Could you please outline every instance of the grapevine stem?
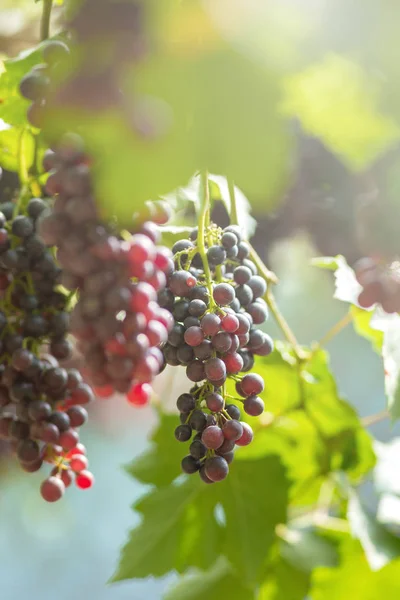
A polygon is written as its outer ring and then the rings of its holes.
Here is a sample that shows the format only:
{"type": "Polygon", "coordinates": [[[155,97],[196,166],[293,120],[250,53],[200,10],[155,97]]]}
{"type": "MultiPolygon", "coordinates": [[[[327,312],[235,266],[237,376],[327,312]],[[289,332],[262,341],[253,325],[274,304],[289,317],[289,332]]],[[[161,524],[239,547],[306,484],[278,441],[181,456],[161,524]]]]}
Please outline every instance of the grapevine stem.
{"type": "Polygon", "coordinates": [[[385,410],[379,413],[368,416],[361,419],[361,422],[364,427],[368,427],[384,420],[389,417],[389,413],[385,410]]]}
{"type": "Polygon", "coordinates": [[[295,336],[292,330],[283,315],[279,309],[276,301],[272,291],[268,289],[264,297],[265,300],[273,317],[280,328],[286,339],[292,347],[297,359],[303,359],[303,353],[295,336]]]}
{"type": "Polygon", "coordinates": [[[43,7],[41,20],[40,27],[40,36],[41,42],[45,40],[49,37],[50,31],[50,22],[53,0],[43,0],[43,7]]]}
{"type": "Polygon", "coordinates": [[[261,258],[256,251],[248,241],[250,248],[250,254],[249,258],[255,263],[260,274],[265,279],[268,284],[278,284],[278,279],[275,273],[268,269],[263,262],[261,258]]]}
{"type": "Polygon", "coordinates": [[[198,251],[202,259],[204,271],[206,278],[206,283],[210,297],[210,302],[212,302],[213,297],[213,293],[211,272],[209,267],[205,244],[205,233],[208,225],[207,221],[207,217],[209,217],[210,201],[208,179],[208,174],[206,170],[201,173],[201,193],[198,226],[198,232],[197,245],[198,251]]]}
{"type": "Polygon", "coordinates": [[[335,324],[323,337],[318,343],[318,347],[322,347],[326,345],[343,330],[346,326],[352,322],[352,316],[350,310],[347,314],[335,324]]]}

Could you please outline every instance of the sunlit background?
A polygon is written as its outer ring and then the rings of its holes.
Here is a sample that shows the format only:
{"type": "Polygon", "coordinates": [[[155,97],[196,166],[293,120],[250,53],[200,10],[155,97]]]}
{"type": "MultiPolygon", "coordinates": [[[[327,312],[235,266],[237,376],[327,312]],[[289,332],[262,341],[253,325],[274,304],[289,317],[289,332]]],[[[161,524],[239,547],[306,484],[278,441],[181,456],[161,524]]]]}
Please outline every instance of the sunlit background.
{"type": "MultiPolygon", "coordinates": [[[[372,197],[382,182],[381,155],[396,145],[400,133],[391,116],[378,111],[380,87],[390,79],[392,60],[384,62],[392,47],[377,52],[386,32],[392,34],[390,2],[363,0],[354,3],[342,0],[204,0],[211,22],[238,51],[282,74],[282,113],[299,118],[301,125],[293,122],[296,142],[289,157],[286,184],[277,187],[274,212],[269,212],[271,201],[257,201],[256,215],[259,225],[254,244],[281,278],[276,294],[280,307],[302,343],[307,344],[320,339],[347,311],[347,305],[332,299],[334,286],[332,274],[312,267],[310,261],[313,256],[343,253],[351,263],[362,254],[366,241],[356,227],[357,200],[372,197]],[[331,114],[335,125],[331,131],[325,123],[331,114]],[[367,44],[374,33],[374,48],[367,44]]],[[[91,410],[91,421],[83,436],[97,484],[89,491],[70,490],[63,502],[52,505],[44,504],[37,491],[43,475],[20,473],[11,460],[5,459],[0,463],[0,571],[2,600],[87,600],[159,600],[173,578],[105,585],[116,567],[119,549],[138,518],[130,507],[145,489],[127,475],[122,466],[146,449],[148,435],[156,421],[151,409],[135,410],[125,405],[121,398],[98,402],[91,410]]],[[[362,417],[380,412],[385,405],[382,360],[371,351],[369,344],[347,327],[330,345],[333,371],[337,376],[341,393],[350,400],[362,417]]],[[[0,12],[0,53],[13,55],[37,41],[40,4],[31,0],[2,0],[0,12]]],[[[172,394],[168,370],[162,376],[157,385],[160,403],[172,409],[177,387],[186,390],[183,368],[181,380],[175,374],[172,394]]],[[[378,439],[386,441],[399,434],[399,429],[384,421],[369,428],[378,439]]],[[[396,89],[391,89],[382,104],[389,109],[396,103],[396,89]]],[[[374,495],[366,488],[366,500],[373,506],[374,495]]],[[[391,170],[393,183],[398,181],[398,167],[391,170]]],[[[269,333],[279,335],[271,322],[266,328],[269,333]]]]}

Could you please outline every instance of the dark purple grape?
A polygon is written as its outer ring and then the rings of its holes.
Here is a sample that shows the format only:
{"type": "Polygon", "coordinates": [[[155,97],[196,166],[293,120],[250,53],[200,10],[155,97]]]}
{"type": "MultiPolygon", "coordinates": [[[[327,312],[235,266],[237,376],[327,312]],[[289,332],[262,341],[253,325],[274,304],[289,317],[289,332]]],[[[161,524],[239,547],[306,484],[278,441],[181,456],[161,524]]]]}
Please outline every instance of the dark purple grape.
{"type": "Polygon", "coordinates": [[[195,409],[190,417],[189,423],[192,429],[193,429],[198,432],[202,432],[205,428],[207,425],[207,417],[205,413],[198,409],[195,409]]]}
{"type": "Polygon", "coordinates": [[[226,250],[221,246],[215,245],[208,248],[207,253],[207,258],[210,265],[215,266],[221,265],[225,262],[226,258],[226,250]]]}
{"type": "Polygon", "coordinates": [[[262,377],[256,373],[252,373],[250,374],[246,374],[241,381],[241,388],[246,397],[259,394],[264,390],[264,381],[262,377]]]}
{"type": "Polygon", "coordinates": [[[34,440],[26,439],[19,442],[17,449],[17,455],[19,460],[24,463],[32,463],[37,461],[40,457],[40,452],[39,445],[34,440]]]}
{"type": "Polygon", "coordinates": [[[251,289],[252,290],[254,299],[259,298],[265,295],[267,290],[267,285],[264,279],[261,277],[257,275],[252,275],[251,279],[247,282],[246,282],[251,289]]]}
{"type": "Polygon", "coordinates": [[[195,439],[191,444],[189,449],[190,453],[196,460],[200,460],[202,458],[206,455],[207,449],[203,443],[199,440],[195,439]]]}
{"type": "Polygon", "coordinates": [[[186,371],[187,376],[191,381],[196,382],[202,381],[205,377],[205,368],[203,363],[198,360],[194,360],[187,366],[186,371]]]}
{"type": "Polygon", "coordinates": [[[205,364],[205,373],[207,378],[211,381],[215,382],[225,378],[226,376],[226,367],[224,362],[220,358],[214,357],[208,360],[205,364]]]}
{"type": "Polygon", "coordinates": [[[40,421],[45,420],[50,416],[52,412],[52,408],[50,404],[42,400],[35,400],[29,403],[28,413],[29,417],[32,421],[40,421]]]}
{"type": "Polygon", "coordinates": [[[205,467],[204,465],[200,468],[199,473],[200,477],[204,483],[208,484],[212,484],[215,482],[208,478],[205,471],[205,467]]]}
{"type": "Polygon", "coordinates": [[[244,410],[248,415],[256,417],[261,415],[264,411],[265,407],[263,400],[259,397],[255,395],[251,395],[245,399],[243,406],[244,410]]]}
{"type": "Polygon", "coordinates": [[[223,233],[221,240],[222,246],[227,250],[232,248],[237,245],[238,241],[238,239],[236,235],[232,232],[226,231],[228,232],[223,233]]]}
{"type": "Polygon", "coordinates": [[[205,469],[205,474],[211,481],[216,482],[221,481],[226,478],[229,472],[229,467],[227,461],[221,456],[212,456],[214,457],[207,458],[204,465],[205,469]]]}
{"type": "Polygon", "coordinates": [[[257,348],[254,352],[256,354],[260,356],[268,356],[272,352],[274,348],[274,344],[272,338],[268,335],[264,333],[264,339],[262,345],[257,348]]]}
{"type": "Polygon", "coordinates": [[[179,300],[175,302],[172,312],[174,319],[177,321],[184,322],[185,318],[189,316],[189,301],[185,300],[179,300]]]}
{"type": "Polygon", "coordinates": [[[184,413],[188,413],[195,409],[196,404],[195,397],[191,394],[187,393],[183,393],[178,397],[177,402],[177,407],[179,411],[184,413]]]}
{"type": "Polygon", "coordinates": [[[213,336],[211,341],[213,346],[218,352],[223,353],[228,352],[232,344],[232,340],[230,334],[226,332],[220,332],[213,336]]]}
{"type": "Polygon", "coordinates": [[[208,359],[209,358],[213,355],[214,349],[212,343],[208,340],[204,340],[200,345],[195,347],[194,350],[194,354],[196,358],[203,361],[208,359]]]}
{"type": "Polygon", "coordinates": [[[244,266],[240,266],[236,267],[233,273],[233,277],[235,282],[239,285],[243,285],[248,283],[252,277],[252,273],[248,267],[244,266]]]}
{"type": "Polygon", "coordinates": [[[212,336],[218,333],[221,325],[221,320],[218,315],[211,313],[207,313],[209,314],[204,315],[201,321],[201,327],[203,331],[206,336],[212,336]]]}
{"type": "Polygon", "coordinates": [[[228,404],[230,405],[226,405],[225,409],[226,411],[232,419],[239,420],[241,416],[241,414],[240,410],[237,406],[233,404],[228,404]]]}
{"type": "Polygon", "coordinates": [[[197,317],[201,317],[205,312],[207,309],[207,304],[202,300],[198,299],[194,299],[190,301],[189,305],[188,310],[191,316],[197,317]]]}
{"type": "Polygon", "coordinates": [[[204,335],[203,330],[199,327],[195,327],[193,326],[186,330],[184,334],[184,339],[187,344],[192,347],[198,346],[202,343],[204,339],[204,335]]]}
{"type": "Polygon", "coordinates": [[[175,437],[178,441],[182,442],[186,442],[187,441],[191,438],[192,434],[192,429],[190,425],[183,424],[178,426],[175,430],[175,437]]]}
{"type": "Polygon", "coordinates": [[[183,458],[181,463],[182,471],[187,474],[192,474],[196,472],[200,469],[201,464],[199,460],[195,459],[192,455],[189,455],[183,458]]]}

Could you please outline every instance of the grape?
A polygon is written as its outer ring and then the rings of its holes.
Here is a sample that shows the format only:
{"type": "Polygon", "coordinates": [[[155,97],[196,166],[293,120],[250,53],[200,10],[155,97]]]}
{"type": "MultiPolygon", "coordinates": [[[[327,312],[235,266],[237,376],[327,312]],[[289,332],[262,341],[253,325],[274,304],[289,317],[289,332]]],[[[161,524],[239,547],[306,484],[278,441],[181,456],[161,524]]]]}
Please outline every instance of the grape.
{"type": "Polygon", "coordinates": [[[207,419],[205,414],[200,410],[196,409],[197,410],[194,410],[190,417],[189,423],[190,427],[199,432],[202,432],[205,428],[207,424],[207,419]]]}
{"type": "Polygon", "coordinates": [[[41,495],[44,500],[48,502],[54,502],[59,500],[64,495],[65,491],[65,486],[61,478],[51,476],[42,483],[40,490],[41,495]]]}
{"type": "Polygon", "coordinates": [[[247,312],[251,315],[254,324],[258,325],[263,323],[267,320],[268,316],[268,310],[266,306],[264,306],[258,302],[253,302],[255,303],[250,303],[247,307],[247,312]]]}
{"type": "Polygon", "coordinates": [[[237,225],[230,225],[226,227],[225,227],[223,231],[223,233],[225,233],[229,232],[234,234],[237,239],[238,244],[242,239],[242,235],[240,227],[237,225]]]}
{"type": "Polygon", "coordinates": [[[254,351],[256,349],[260,347],[261,347],[264,342],[264,335],[262,331],[257,329],[253,329],[250,331],[249,342],[249,348],[254,351]]]}
{"type": "Polygon", "coordinates": [[[200,460],[202,458],[206,455],[207,449],[205,445],[199,440],[195,440],[191,443],[190,448],[190,453],[196,460],[200,460]]]}
{"type": "Polygon", "coordinates": [[[39,460],[40,454],[40,450],[38,445],[35,441],[28,439],[20,441],[17,447],[17,455],[19,460],[24,463],[31,463],[35,462],[39,460]]]}
{"type": "Polygon", "coordinates": [[[227,355],[223,358],[226,368],[226,372],[229,374],[234,374],[240,372],[243,367],[244,363],[242,357],[237,352],[227,355]]]}
{"type": "Polygon", "coordinates": [[[251,427],[246,423],[245,422],[241,422],[242,427],[243,429],[243,433],[241,437],[237,440],[236,441],[236,445],[241,446],[246,446],[250,444],[253,439],[253,431],[251,427]]]}
{"type": "Polygon", "coordinates": [[[65,450],[70,450],[75,447],[79,440],[79,436],[77,432],[73,429],[69,429],[67,430],[62,432],[59,439],[59,445],[65,450]]]}
{"type": "Polygon", "coordinates": [[[196,278],[187,271],[176,271],[171,275],[169,283],[170,288],[173,293],[177,296],[185,297],[196,284],[196,278]]]}
{"type": "Polygon", "coordinates": [[[226,368],[224,363],[220,358],[214,357],[206,361],[205,366],[205,373],[208,379],[212,381],[217,381],[226,377],[226,368]]]}
{"type": "Polygon", "coordinates": [[[70,459],[69,465],[72,471],[76,473],[78,473],[88,468],[88,460],[86,456],[79,454],[75,454],[77,455],[72,455],[70,459]]]}
{"type": "Polygon", "coordinates": [[[228,352],[232,344],[232,340],[230,335],[226,332],[220,332],[213,336],[211,341],[213,346],[218,352],[223,353],[228,352]]]}
{"type": "Polygon", "coordinates": [[[207,251],[207,257],[210,265],[215,266],[216,266],[220,265],[224,263],[226,259],[226,252],[224,248],[220,246],[216,245],[209,247],[207,251]]]}
{"type": "Polygon", "coordinates": [[[131,386],[126,396],[129,403],[134,406],[144,406],[148,404],[152,395],[152,390],[151,386],[147,383],[138,383],[131,386]]]}
{"type": "Polygon", "coordinates": [[[261,398],[255,395],[251,395],[245,399],[243,406],[244,410],[248,415],[255,416],[259,416],[263,413],[265,408],[264,403],[261,398]]]}
{"type": "Polygon", "coordinates": [[[40,400],[35,400],[29,404],[28,412],[29,418],[33,421],[42,421],[48,419],[52,413],[52,409],[51,405],[47,402],[40,400]]]}
{"type": "Polygon", "coordinates": [[[259,298],[265,295],[267,290],[267,286],[265,280],[261,277],[257,275],[252,275],[249,281],[243,283],[247,283],[248,285],[251,289],[253,293],[253,297],[254,299],[259,298]]]}
{"type": "Polygon", "coordinates": [[[29,100],[34,101],[42,98],[47,92],[50,82],[48,77],[43,74],[39,72],[31,71],[21,80],[20,85],[20,92],[23,97],[29,100]]]}
{"type": "Polygon", "coordinates": [[[181,464],[182,469],[184,473],[188,474],[192,474],[198,471],[200,468],[201,463],[191,455],[190,455],[183,458],[181,464]]]}
{"type": "Polygon", "coordinates": [[[188,311],[190,315],[196,317],[200,317],[204,314],[207,309],[207,305],[203,300],[199,299],[195,299],[191,300],[188,307],[188,311]]]}
{"type": "Polygon", "coordinates": [[[216,452],[217,454],[222,456],[228,453],[233,451],[235,447],[235,441],[230,439],[224,438],[224,441],[222,445],[218,448],[216,452]]]}
{"type": "Polygon", "coordinates": [[[212,484],[214,483],[206,474],[205,470],[205,466],[204,465],[200,468],[199,473],[200,477],[204,483],[208,484],[212,484]]]}
{"type": "Polygon", "coordinates": [[[229,420],[224,424],[222,429],[224,438],[228,440],[236,442],[236,440],[240,439],[243,434],[243,428],[241,424],[238,420],[229,420]]]}
{"type": "Polygon", "coordinates": [[[18,215],[13,219],[12,224],[12,234],[18,237],[25,238],[31,236],[34,230],[34,226],[32,221],[29,217],[18,215]]]}
{"type": "Polygon", "coordinates": [[[189,314],[189,302],[186,300],[180,300],[176,302],[175,302],[172,313],[175,320],[178,321],[184,321],[187,316],[188,318],[189,314]]]}
{"type": "Polygon", "coordinates": [[[183,442],[184,442],[188,441],[191,437],[192,433],[192,429],[190,425],[183,424],[178,426],[175,430],[175,437],[178,441],[183,442]]]}
{"type": "Polygon", "coordinates": [[[83,425],[87,422],[88,418],[88,414],[86,410],[81,406],[72,406],[67,410],[67,414],[70,420],[71,427],[75,428],[79,427],[83,425]]]}
{"type": "Polygon", "coordinates": [[[169,345],[176,347],[180,346],[184,341],[185,330],[184,326],[178,323],[175,323],[168,336],[168,341],[169,345]]]}
{"type": "Polygon", "coordinates": [[[184,334],[184,339],[185,341],[188,345],[193,347],[198,346],[203,342],[204,338],[204,334],[201,328],[199,327],[195,327],[193,326],[186,330],[184,334]]]}
{"type": "Polygon", "coordinates": [[[260,393],[264,390],[264,382],[261,376],[255,373],[251,373],[244,376],[241,382],[241,388],[246,396],[256,395],[260,393]]]}
{"type": "Polygon", "coordinates": [[[177,402],[177,407],[180,412],[184,412],[188,413],[195,409],[196,404],[195,399],[193,395],[188,393],[183,393],[178,397],[177,402]]]}
{"type": "Polygon", "coordinates": [[[225,409],[226,411],[232,419],[239,420],[241,416],[240,410],[236,405],[230,404],[228,405],[226,405],[225,409]]]}
{"type": "Polygon", "coordinates": [[[228,232],[223,233],[221,240],[222,246],[227,250],[231,249],[237,245],[238,241],[238,240],[237,236],[233,233],[228,231],[228,232]]]}
{"type": "Polygon", "coordinates": [[[244,266],[239,266],[234,269],[233,276],[234,280],[238,285],[242,285],[247,284],[250,280],[252,276],[252,273],[248,267],[244,266]]]}
{"type": "Polygon", "coordinates": [[[219,394],[215,392],[212,392],[206,396],[206,403],[208,408],[213,412],[220,412],[224,407],[224,401],[223,397],[219,394]]]}
{"type": "Polygon", "coordinates": [[[230,304],[234,300],[235,296],[235,290],[228,284],[224,283],[220,283],[215,286],[213,290],[213,296],[215,301],[221,306],[226,306],[230,304]]]}
{"type": "Polygon", "coordinates": [[[82,470],[76,477],[75,482],[78,488],[81,489],[90,489],[92,486],[94,482],[94,478],[93,474],[86,470],[82,470]]]}
{"type": "Polygon", "coordinates": [[[177,350],[177,357],[181,365],[186,366],[187,366],[194,360],[195,356],[194,351],[192,347],[185,343],[180,346],[177,350]]]}
{"type": "Polygon", "coordinates": [[[198,382],[204,379],[206,375],[205,370],[203,363],[196,359],[189,364],[186,369],[186,374],[189,379],[194,382],[198,382]]]}
{"type": "Polygon", "coordinates": [[[211,481],[216,482],[221,481],[226,478],[229,472],[229,467],[227,461],[221,456],[212,456],[214,457],[207,458],[205,462],[205,474],[211,481]]]}
{"type": "Polygon", "coordinates": [[[222,319],[221,325],[224,330],[230,333],[234,333],[239,327],[239,321],[235,315],[230,314],[226,314],[222,319]]]}
{"type": "Polygon", "coordinates": [[[236,296],[242,306],[246,306],[250,304],[252,302],[253,298],[253,293],[250,287],[246,284],[242,285],[237,286],[235,290],[236,296]]]}
{"type": "Polygon", "coordinates": [[[262,345],[257,348],[254,353],[260,356],[268,356],[272,352],[274,348],[274,344],[272,339],[269,335],[265,334],[264,335],[264,339],[262,345]]]}
{"type": "Polygon", "coordinates": [[[215,425],[207,427],[203,432],[201,440],[206,447],[206,448],[215,450],[221,446],[224,440],[224,436],[222,431],[220,427],[215,425]]]}
{"type": "Polygon", "coordinates": [[[47,41],[42,50],[43,56],[46,63],[53,64],[57,63],[69,55],[69,50],[68,46],[59,40],[50,40],[52,41],[47,41]]]}
{"type": "Polygon", "coordinates": [[[201,321],[201,327],[205,335],[210,336],[217,334],[220,328],[221,324],[221,319],[216,315],[212,313],[207,313],[209,314],[204,315],[201,321]]]}
{"type": "Polygon", "coordinates": [[[194,348],[194,354],[197,359],[202,360],[206,360],[212,356],[214,350],[211,341],[205,339],[202,343],[194,348]]]}

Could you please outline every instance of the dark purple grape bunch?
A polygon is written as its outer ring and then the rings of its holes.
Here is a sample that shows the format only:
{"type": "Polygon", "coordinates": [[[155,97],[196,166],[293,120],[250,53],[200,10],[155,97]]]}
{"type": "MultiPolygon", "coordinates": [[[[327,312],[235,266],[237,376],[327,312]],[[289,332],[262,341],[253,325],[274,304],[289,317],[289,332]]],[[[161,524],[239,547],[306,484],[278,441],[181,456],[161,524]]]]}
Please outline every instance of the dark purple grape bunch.
{"type": "Polygon", "coordinates": [[[239,227],[229,226],[222,231],[217,228],[211,228],[212,235],[220,242],[207,247],[207,258],[211,271],[212,280],[208,281],[202,266],[202,259],[196,246],[197,230],[192,231],[191,239],[176,241],[173,250],[176,270],[169,276],[167,288],[158,293],[159,305],[170,311],[174,319],[174,325],[168,336],[168,341],[164,348],[164,354],[167,364],[185,366],[188,378],[195,383],[206,379],[218,387],[225,383],[226,377],[251,370],[254,364],[254,355],[267,356],[273,349],[273,339],[257,327],[264,323],[268,316],[267,305],[262,296],[266,294],[266,282],[258,275],[256,266],[249,258],[250,249],[247,243],[242,241],[239,227]]]}
{"type": "MultiPolygon", "coordinates": [[[[180,412],[181,424],[175,429],[175,436],[178,441],[184,442],[191,441],[189,453],[182,461],[182,469],[185,474],[192,474],[198,472],[202,480],[207,483],[219,482],[226,478],[229,472],[229,464],[233,461],[235,446],[246,446],[250,444],[253,438],[253,431],[249,424],[240,420],[241,412],[236,404],[226,404],[223,389],[212,387],[207,383],[201,386],[195,386],[190,393],[181,394],[177,401],[177,407],[180,412]]],[[[264,386],[263,378],[253,372],[245,375],[237,385],[237,390],[241,397],[236,400],[242,401],[245,412],[254,416],[258,416],[264,411],[264,404],[258,394],[262,393],[264,386]]]]}
{"type": "Polygon", "coordinates": [[[82,474],[93,481],[93,477],[87,470],[88,463],[86,457],[82,459],[80,468],[72,459],[78,454],[85,455],[85,448],[79,442],[78,428],[86,423],[88,416],[86,407],[94,398],[91,388],[83,382],[81,374],[75,369],[63,369],[52,355],[47,355],[40,358],[32,351],[21,346],[13,351],[8,361],[1,364],[0,394],[0,439],[9,443],[24,471],[30,473],[39,471],[46,462],[53,466],[50,479],[46,479],[42,487],[42,495],[45,500],[54,501],[61,498],[65,489],[73,480],[75,473],[76,484],[80,488],[79,478],[82,474]],[[50,496],[49,492],[53,487],[56,495],[50,496]]]}
{"type": "Polygon", "coordinates": [[[47,202],[39,198],[31,198],[17,204],[11,202],[0,205],[0,312],[0,327],[2,334],[0,341],[0,355],[12,355],[13,351],[23,346],[29,349],[34,349],[49,343],[49,350],[56,359],[61,360],[69,358],[73,347],[68,337],[69,322],[68,303],[68,295],[60,289],[61,271],[55,259],[53,250],[47,247],[37,235],[37,223],[40,216],[47,207],[47,202]]]}
{"type": "MultiPolygon", "coordinates": [[[[262,379],[256,374],[240,375],[253,369],[255,355],[268,356],[273,350],[273,340],[258,327],[264,323],[268,315],[267,305],[263,298],[267,290],[265,280],[259,276],[255,264],[250,259],[250,247],[243,239],[237,226],[226,227],[224,231],[212,225],[206,232],[206,256],[197,246],[197,230],[193,231],[189,239],[179,240],[173,247],[175,270],[169,277],[167,288],[158,293],[159,304],[170,311],[175,321],[163,350],[166,363],[173,366],[185,366],[188,379],[196,383],[195,415],[203,414],[202,422],[205,428],[207,419],[211,419],[213,427],[220,430],[219,439],[224,444],[223,432],[236,427],[238,438],[228,440],[234,442],[230,452],[242,433],[243,424],[225,424],[233,419],[225,409],[225,384],[228,378],[234,382],[245,412],[253,416],[259,416],[264,410],[264,404],[256,391],[249,392],[248,381],[256,380],[261,392],[263,388],[262,379]],[[215,394],[217,399],[214,403],[206,398],[215,394]],[[204,406],[212,412],[207,415],[204,411],[204,406]],[[207,266],[202,261],[207,259],[207,266]]],[[[192,415],[185,414],[185,420],[178,432],[190,439],[192,428],[200,433],[204,431],[193,426],[192,415]]],[[[185,458],[183,469],[188,469],[187,465],[198,458],[185,458]]],[[[227,467],[220,457],[211,463],[223,464],[227,474],[227,467]]],[[[219,449],[209,446],[205,443],[206,449],[212,451],[219,449]]],[[[217,481],[216,476],[210,474],[207,478],[217,481]]],[[[203,458],[215,458],[206,452],[203,458]]],[[[182,414],[187,412],[177,403],[182,414]]],[[[203,467],[197,461],[198,470],[203,467]]],[[[227,441],[223,448],[231,445],[227,441]]]]}
{"type": "MultiPolygon", "coordinates": [[[[115,391],[130,395],[133,386],[149,384],[165,365],[161,347],[167,341],[169,332],[173,325],[173,319],[169,311],[159,306],[156,295],[165,288],[167,277],[173,270],[172,253],[167,249],[157,245],[160,235],[158,226],[169,218],[168,205],[160,201],[144,208],[155,221],[139,222],[135,220],[130,238],[122,237],[117,227],[100,219],[93,194],[89,161],[84,151],[82,139],[69,134],[61,140],[56,151],[45,156],[45,168],[50,171],[46,186],[47,192],[55,198],[52,209],[42,215],[39,224],[40,234],[46,246],[57,246],[57,259],[63,271],[62,283],[68,290],[78,290],[78,299],[71,316],[70,331],[77,340],[88,378],[102,397],[110,396],[115,391]]],[[[134,388],[140,395],[143,390],[134,388]]]]}
{"type": "Polygon", "coordinates": [[[385,312],[390,314],[400,312],[400,272],[399,265],[396,263],[390,266],[378,259],[370,258],[363,258],[354,265],[354,269],[357,281],[363,288],[358,298],[358,302],[361,307],[366,309],[370,308],[376,304],[380,304],[385,312]]]}
{"type": "Polygon", "coordinates": [[[23,97],[31,102],[27,112],[28,121],[35,127],[42,128],[44,125],[49,100],[55,75],[63,66],[68,58],[70,53],[68,46],[61,40],[52,40],[46,42],[42,48],[43,63],[34,66],[23,78],[20,83],[20,92],[23,97]]]}

